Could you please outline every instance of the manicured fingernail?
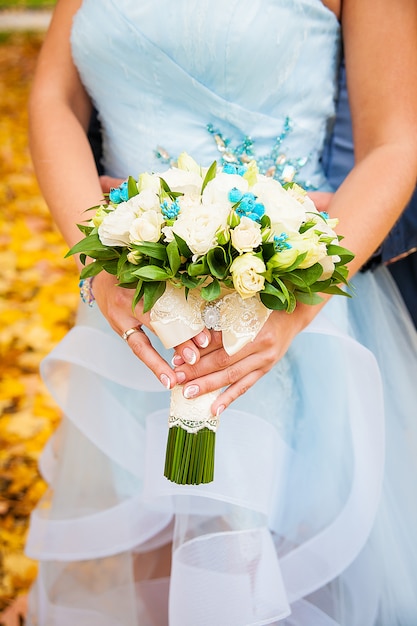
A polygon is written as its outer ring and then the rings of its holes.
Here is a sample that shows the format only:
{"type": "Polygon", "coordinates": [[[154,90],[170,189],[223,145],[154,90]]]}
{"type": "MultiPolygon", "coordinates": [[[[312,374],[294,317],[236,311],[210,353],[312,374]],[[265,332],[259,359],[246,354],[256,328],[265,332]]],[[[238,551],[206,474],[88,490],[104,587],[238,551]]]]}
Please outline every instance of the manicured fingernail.
{"type": "Polygon", "coordinates": [[[194,351],[189,348],[184,348],[183,353],[183,357],[186,362],[191,365],[195,364],[196,360],[197,360],[197,356],[194,351]]]}
{"type": "Polygon", "coordinates": [[[190,385],[184,389],[184,393],[183,394],[186,399],[189,399],[195,397],[199,392],[199,386],[197,385],[190,385]]]}
{"type": "Polygon", "coordinates": [[[221,405],[217,408],[216,413],[216,417],[219,417],[221,413],[225,410],[225,405],[221,405]]]}
{"type": "Polygon", "coordinates": [[[175,354],[171,361],[171,362],[174,367],[177,366],[182,365],[184,362],[183,358],[179,355],[175,354]]]}
{"type": "Polygon", "coordinates": [[[175,372],[177,379],[177,383],[180,384],[184,382],[186,378],[186,374],[183,372],[175,372]]]}
{"type": "Polygon", "coordinates": [[[197,342],[201,348],[205,348],[208,347],[209,344],[209,340],[208,336],[204,333],[201,335],[200,335],[197,341],[197,342]]]}
{"type": "Polygon", "coordinates": [[[171,383],[170,378],[165,374],[161,374],[160,377],[160,381],[162,384],[166,389],[170,389],[171,383]]]}

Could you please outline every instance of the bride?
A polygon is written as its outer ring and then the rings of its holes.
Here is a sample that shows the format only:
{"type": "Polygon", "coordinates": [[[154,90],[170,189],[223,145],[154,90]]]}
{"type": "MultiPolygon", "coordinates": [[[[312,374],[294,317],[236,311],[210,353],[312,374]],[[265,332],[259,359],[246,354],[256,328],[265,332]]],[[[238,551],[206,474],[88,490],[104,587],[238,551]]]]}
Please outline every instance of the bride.
{"type": "Polygon", "coordinates": [[[84,210],[102,201],[100,183],[86,133],[93,103],[99,112],[103,136],[103,167],[108,176],[125,178],[143,171],[161,172],[185,150],[204,166],[223,158],[242,159],[249,145],[257,162],[282,183],[291,178],[309,190],[330,191],[320,160],[333,117],[342,30],[356,147],[356,166],[334,195],[328,213],[338,218],[344,246],[356,252],[350,267],[355,297],[323,300],[320,306],[297,305],[294,314],[274,311],[255,340],[232,357],[225,355],[219,334],[206,329],[170,353],[156,339],[140,304],[131,311],[132,293],[104,271],[87,284],[76,325],[42,364],[42,373],[63,414],[62,423],[43,453],[40,467],[51,488],[32,515],[26,553],[39,560],[39,575],[30,595],[28,624],[108,626],[242,626],[279,623],[288,626],[412,626],[417,620],[417,502],[414,496],[416,477],[417,338],[410,319],[385,268],[358,273],[399,217],[413,190],[417,168],[417,83],[411,79],[416,70],[417,8],[415,1],[330,0],[201,0],[197,2],[161,0],[59,0],[39,60],[30,102],[31,149],[38,179],[51,212],[69,247],[81,239],[76,224],[85,220],[84,210]],[[215,481],[206,486],[178,486],[165,481],[161,466],[166,438],[169,391],[179,382],[188,398],[222,388],[211,409],[222,418],[218,434],[215,481]]]}

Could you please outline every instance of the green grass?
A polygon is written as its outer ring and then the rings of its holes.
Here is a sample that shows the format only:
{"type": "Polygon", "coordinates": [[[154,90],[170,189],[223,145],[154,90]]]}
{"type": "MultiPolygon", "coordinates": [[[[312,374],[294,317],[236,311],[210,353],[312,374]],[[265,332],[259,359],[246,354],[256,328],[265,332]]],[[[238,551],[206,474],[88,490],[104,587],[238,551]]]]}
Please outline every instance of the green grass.
{"type": "Polygon", "coordinates": [[[43,9],[50,8],[54,6],[56,0],[0,0],[0,10],[3,9],[43,9]]]}

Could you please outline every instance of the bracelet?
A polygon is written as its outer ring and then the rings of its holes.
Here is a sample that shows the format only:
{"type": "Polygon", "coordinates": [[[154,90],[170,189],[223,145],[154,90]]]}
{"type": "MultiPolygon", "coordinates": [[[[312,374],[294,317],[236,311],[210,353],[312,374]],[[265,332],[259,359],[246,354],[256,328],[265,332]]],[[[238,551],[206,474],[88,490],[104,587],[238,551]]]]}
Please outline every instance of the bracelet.
{"type": "Polygon", "coordinates": [[[81,301],[91,307],[94,305],[95,299],[92,289],[93,276],[85,279],[81,279],[79,283],[81,301]]]}

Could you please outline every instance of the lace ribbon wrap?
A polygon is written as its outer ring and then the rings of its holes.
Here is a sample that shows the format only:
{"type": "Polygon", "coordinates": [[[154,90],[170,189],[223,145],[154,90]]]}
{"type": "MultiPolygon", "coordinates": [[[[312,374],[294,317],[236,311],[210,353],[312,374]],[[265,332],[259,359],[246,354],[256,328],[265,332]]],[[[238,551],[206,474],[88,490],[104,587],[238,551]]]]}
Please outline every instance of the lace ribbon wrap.
{"type": "MultiPolygon", "coordinates": [[[[228,293],[214,302],[205,302],[197,291],[189,291],[187,298],[183,288],[177,288],[167,283],[165,292],[157,301],[151,311],[151,322],[154,330],[166,348],[171,348],[189,339],[202,331],[204,327],[222,332],[222,340],[224,348],[229,355],[233,355],[255,338],[272,311],[265,307],[257,295],[243,300],[237,292],[228,293]]],[[[191,399],[183,398],[182,387],[178,385],[171,392],[169,427],[178,426],[191,433],[207,428],[215,432],[219,424],[219,419],[212,415],[210,408],[216,397],[220,394],[219,390],[191,399]]]]}

